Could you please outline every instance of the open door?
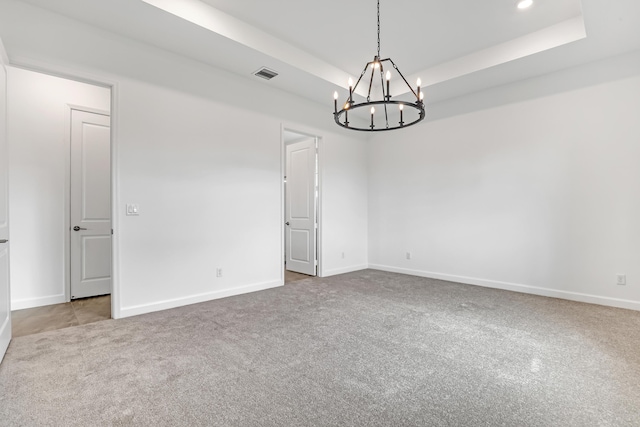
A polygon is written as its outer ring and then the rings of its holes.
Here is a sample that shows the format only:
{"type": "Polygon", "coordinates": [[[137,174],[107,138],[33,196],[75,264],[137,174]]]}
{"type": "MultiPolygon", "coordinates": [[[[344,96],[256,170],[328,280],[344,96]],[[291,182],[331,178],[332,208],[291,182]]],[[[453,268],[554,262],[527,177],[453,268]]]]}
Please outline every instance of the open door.
{"type": "Polygon", "coordinates": [[[8,151],[6,134],[7,122],[6,116],[7,94],[6,88],[7,76],[4,62],[2,58],[2,46],[0,42],[0,361],[2,361],[11,339],[11,309],[9,275],[9,228],[8,213],[9,209],[8,198],[8,151]]]}
{"type": "Polygon", "coordinates": [[[71,226],[70,234],[71,278],[71,299],[111,294],[111,193],[110,184],[111,180],[110,149],[110,116],[77,110],[72,110],[71,121],[71,226]]]}
{"type": "Polygon", "coordinates": [[[286,188],[285,199],[286,203],[285,214],[285,236],[286,270],[316,276],[316,241],[317,237],[316,230],[316,139],[311,137],[303,141],[286,145],[286,188]]]}

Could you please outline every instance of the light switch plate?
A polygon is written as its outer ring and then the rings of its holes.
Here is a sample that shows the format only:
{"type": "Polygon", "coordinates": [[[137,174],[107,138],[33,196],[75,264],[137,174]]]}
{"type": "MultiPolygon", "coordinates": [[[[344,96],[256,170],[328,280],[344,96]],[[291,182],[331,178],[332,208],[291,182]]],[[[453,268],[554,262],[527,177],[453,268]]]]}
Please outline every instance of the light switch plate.
{"type": "Polygon", "coordinates": [[[138,216],[139,214],[139,208],[138,204],[126,204],[126,215],[129,216],[138,216]]]}

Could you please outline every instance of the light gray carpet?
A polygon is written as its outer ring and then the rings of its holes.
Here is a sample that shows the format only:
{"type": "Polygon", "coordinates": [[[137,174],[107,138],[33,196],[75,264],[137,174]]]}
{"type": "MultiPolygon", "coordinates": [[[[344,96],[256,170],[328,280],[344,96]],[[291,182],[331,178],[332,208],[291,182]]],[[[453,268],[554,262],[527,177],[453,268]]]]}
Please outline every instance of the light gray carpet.
{"type": "Polygon", "coordinates": [[[429,426],[434,425],[581,426],[640,425],[640,313],[376,271],[369,270],[334,277],[301,280],[281,288],[120,320],[112,320],[14,339],[0,368],[0,424],[4,426],[128,426],[132,425],[221,426],[429,426]]]}

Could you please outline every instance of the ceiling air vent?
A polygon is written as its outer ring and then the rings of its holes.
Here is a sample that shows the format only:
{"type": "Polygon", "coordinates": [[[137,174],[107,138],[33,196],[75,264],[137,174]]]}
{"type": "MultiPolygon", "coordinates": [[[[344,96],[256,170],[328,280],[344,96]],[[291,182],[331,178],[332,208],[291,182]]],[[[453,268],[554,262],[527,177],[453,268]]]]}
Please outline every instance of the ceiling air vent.
{"type": "Polygon", "coordinates": [[[269,80],[273,78],[279,74],[277,72],[272,70],[265,67],[261,68],[255,72],[253,74],[264,79],[269,80]]]}

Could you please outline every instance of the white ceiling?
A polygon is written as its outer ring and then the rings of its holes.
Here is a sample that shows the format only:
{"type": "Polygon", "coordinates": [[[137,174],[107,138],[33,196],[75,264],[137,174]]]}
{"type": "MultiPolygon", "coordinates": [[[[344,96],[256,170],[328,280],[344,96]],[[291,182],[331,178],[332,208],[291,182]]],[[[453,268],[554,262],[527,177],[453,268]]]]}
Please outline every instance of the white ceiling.
{"type": "MultiPolygon", "coordinates": [[[[385,57],[391,56],[396,63],[402,63],[406,73],[411,74],[433,66],[513,39],[581,15],[580,0],[540,0],[536,7],[524,12],[515,8],[515,1],[507,0],[454,0],[426,1],[404,0],[381,0],[381,54],[385,57]]],[[[359,72],[367,60],[371,60],[376,53],[377,45],[376,0],[324,0],[320,2],[308,2],[296,0],[263,1],[259,0],[230,1],[226,0],[202,0],[211,6],[270,34],[292,44],[345,71],[359,72]]]]}
{"type": "MultiPolygon", "coordinates": [[[[376,54],[376,0],[325,0],[317,2],[288,0],[21,0],[31,4],[78,20],[262,82],[323,104],[331,105],[334,89],[344,93],[348,77],[357,77],[366,63],[376,54]],[[268,82],[250,75],[262,65],[280,72],[279,76],[268,82]]],[[[427,95],[427,104],[494,86],[528,78],[640,48],[640,2],[636,0],[537,0],[529,10],[517,10],[515,0],[381,0],[381,55],[391,57],[410,82],[421,76],[427,95]]],[[[10,41],[3,38],[9,57],[21,55],[10,41]]]]}

